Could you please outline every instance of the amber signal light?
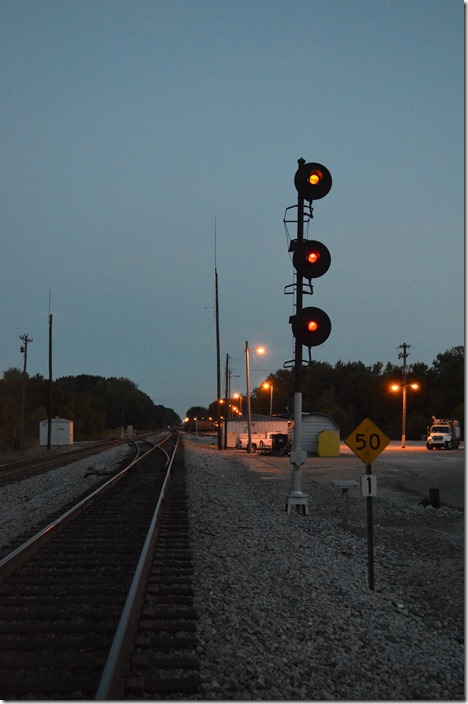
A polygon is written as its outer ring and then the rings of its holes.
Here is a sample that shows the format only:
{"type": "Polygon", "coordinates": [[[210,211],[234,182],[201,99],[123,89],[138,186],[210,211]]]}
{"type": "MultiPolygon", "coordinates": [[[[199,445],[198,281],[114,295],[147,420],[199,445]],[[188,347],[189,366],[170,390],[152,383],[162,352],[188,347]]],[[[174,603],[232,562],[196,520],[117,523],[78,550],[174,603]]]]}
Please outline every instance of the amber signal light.
{"type": "Polygon", "coordinates": [[[296,189],[301,197],[308,201],[318,200],[326,196],[329,192],[332,186],[332,178],[330,172],[326,167],[318,163],[312,162],[310,163],[301,163],[295,175],[294,181],[296,189]]]}

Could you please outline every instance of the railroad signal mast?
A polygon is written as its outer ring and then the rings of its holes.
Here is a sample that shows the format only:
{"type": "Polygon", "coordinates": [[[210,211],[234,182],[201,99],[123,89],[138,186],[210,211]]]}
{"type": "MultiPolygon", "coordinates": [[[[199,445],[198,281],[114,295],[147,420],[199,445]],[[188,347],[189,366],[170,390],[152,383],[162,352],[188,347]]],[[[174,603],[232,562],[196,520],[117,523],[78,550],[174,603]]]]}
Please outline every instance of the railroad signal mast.
{"type": "Polygon", "coordinates": [[[294,178],[294,182],[298,195],[297,205],[286,209],[286,213],[292,208],[297,208],[297,219],[289,220],[285,214],[284,223],[297,222],[297,237],[290,242],[289,251],[293,253],[293,264],[295,271],[295,283],[285,289],[292,288],[295,295],[295,313],[290,318],[295,344],[294,360],[284,363],[285,367],[294,366],[294,416],[293,439],[291,455],[292,473],[290,493],[287,498],[286,510],[289,514],[293,506],[304,515],[308,515],[308,496],[303,493],[301,486],[301,468],[308,454],[301,448],[302,406],[302,368],[303,364],[302,349],[305,345],[309,350],[309,364],[311,360],[311,348],[323,344],[329,337],[331,330],[331,321],[325,311],[313,306],[303,307],[303,295],[313,293],[312,279],[322,277],[328,270],[331,263],[330,252],[324,244],[316,240],[304,240],[304,223],[309,222],[313,215],[312,202],[326,196],[332,187],[332,177],[327,168],[321,164],[314,162],[307,163],[301,158],[294,178]]]}

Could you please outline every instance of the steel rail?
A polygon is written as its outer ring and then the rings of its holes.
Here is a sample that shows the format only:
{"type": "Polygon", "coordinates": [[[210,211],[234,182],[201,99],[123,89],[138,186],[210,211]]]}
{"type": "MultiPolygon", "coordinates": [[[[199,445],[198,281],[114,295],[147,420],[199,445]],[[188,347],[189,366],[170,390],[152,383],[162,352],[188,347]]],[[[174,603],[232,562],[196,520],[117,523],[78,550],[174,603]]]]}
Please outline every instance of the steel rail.
{"type": "Polygon", "coordinates": [[[81,448],[75,447],[74,448],[55,452],[35,455],[27,459],[23,459],[7,463],[0,464],[0,482],[5,483],[12,481],[25,479],[40,473],[78,461],[99,454],[115,447],[139,441],[147,441],[147,438],[155,434],[155,432],[142,434],[133,438],[124,438],[108,440],[94,444],[91,443],[81,448]]]}
{"type": "Polygon", "coordinates": [[[70,449],[34,455],[25,460],[25,458],[0,464],[0,472],[12,469],[31,466],[40,466],[50,463],[52,466],[61,461],[73,461],[90,455],[99,453],[111,448],[129,442],[129,438],[125,439],[117,439],[91,444],[81,447],[75,446],[70,449]]]}
{"type": "Polygon", "coordinates": [[[158,534],[157,530],[160,510],[164,499],[179,441],[178,435],[171,456],[161,447],[157,447],[167,454],[166,474],[161,491],[143,547],[120,619],[114,637],[95,697],[97,701],[121,699],[125,671],[124,666],[127,661],[136,628],[136,617],[139,611],[143,597],[148,573],[152,562],[154,549],[158,534]]]}
{"type": "MultiPolygon", "coordinates": [[[[117,474],[69,509],[63,514],[53,521],[7,555],[0,562],[0,579],[4,578],[28,559],[32,552],[43,545],[55,536],[56,532],[62,528],[70,521],[95,501],[98,497],[106,492],[125,476],[129,470],[150,453],[158,449],[159,445],[152,443],[153,447],[143,454],[135,441],[137,453],[133,460],[117,474]]],[[[161,442],[165,442],[168,438],[164,438],[161,442]]]]}

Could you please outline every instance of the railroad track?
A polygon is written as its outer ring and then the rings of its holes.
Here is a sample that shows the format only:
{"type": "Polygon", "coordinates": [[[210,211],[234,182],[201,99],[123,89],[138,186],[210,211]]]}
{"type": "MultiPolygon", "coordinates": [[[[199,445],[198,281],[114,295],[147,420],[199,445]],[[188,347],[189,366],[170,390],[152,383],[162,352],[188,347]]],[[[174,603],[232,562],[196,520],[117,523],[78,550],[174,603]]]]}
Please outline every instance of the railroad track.
{"type": "Polygon", "coordinates": [[[176,461],[172,490],[167,502],[163,504],[160,526],[139,619],[129,658],[129,666],[124,680],[116,678],[111,688],[106,689],[109,698],[135,700],[185,698],[190,695],[197,695],[200,690],[199,664],[196,654],[196,628],[197,616],[194,606],[194,593],[192,587],[193,568],[190,544],[185,479],[185,466],[180,454],[176,461]]]}
{"type": "Polygon", "coordinates": [[[128,438],[126,439],[117,439],[94,443],[84,447],[53,452],[36,456],[32,458],[24,459],[18,461],[0,464],[0,486],[16,480],[24,479],[34,475],[49,471],[51,469],[69,464],[112,448],[129,442],[128,438]]]}
{"type": "Polygon", "coordinates": [[[0,634],[2,646],[0,665],[0,696],[7,700],[66,700],[168,698],[198,691],[198,664],[195,658],[195,621],[191,590],[191,568],[183,464],[177,451],[178,437],[171,435],[142,455],[78,505],[0,562],[0,634]]]}

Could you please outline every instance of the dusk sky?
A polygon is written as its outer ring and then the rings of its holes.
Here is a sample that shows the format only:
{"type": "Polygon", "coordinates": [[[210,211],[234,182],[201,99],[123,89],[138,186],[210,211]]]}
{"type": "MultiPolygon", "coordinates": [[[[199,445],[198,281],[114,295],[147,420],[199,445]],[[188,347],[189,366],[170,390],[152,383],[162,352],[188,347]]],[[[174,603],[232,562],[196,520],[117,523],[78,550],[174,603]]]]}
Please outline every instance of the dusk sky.
{"type": "MultiPolygon", "coordinates": [[[[216,399],[215,250],[219,284],[221,362],[229,355],[233,375],[231,389],[245,392],[245,340],[252,350],[261,342],[268,350],[263,358],[252,356],[252,389],[294,356],[290,320],[294,299],[283,291],[295,279],[283,220],[285,209],[298,203],[294,180],[298,159],[325,164],[334,178],[330,194],[314,203],[314,216],[305,234],[326,244],[332,256],[329,272],[314,283],[314,295],[304,302],[325,309],[333,323],[329,340],[312,350],[313,358],[334,364],[338,361],[398,363],[399,344],[411,344],[409,362],[431,363],[439,353],[464,343],[464,3],[459,0],[2,0],[0,11],[2,174],[1,231],[0,372],[23,365],[19,336],[29,333],[28,373],[48,376],[48,328],[49,290],[53,317],[53,377],[87,374],[130,378],[157,403],[173,409],[183,418],[190,405],[207,406],[216,399]]],[[[289,224],[289,237],[296,237],[295,224],[289,224]]]]}

